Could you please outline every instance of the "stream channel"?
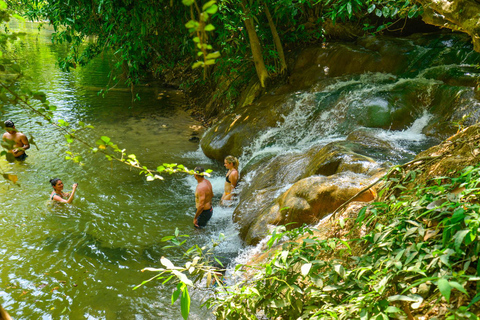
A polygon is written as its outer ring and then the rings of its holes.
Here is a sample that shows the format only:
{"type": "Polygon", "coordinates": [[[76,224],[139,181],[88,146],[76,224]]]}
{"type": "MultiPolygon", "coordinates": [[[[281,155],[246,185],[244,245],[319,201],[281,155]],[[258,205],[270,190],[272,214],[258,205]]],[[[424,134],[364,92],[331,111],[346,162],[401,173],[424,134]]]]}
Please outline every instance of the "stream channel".
{"type": "MultiPolygon", "coordinates": [[[[155,274],[141,271],[144,267],[160,267],[159,259],[164,255],[175,263],[183,261],[181,252],[163,248],[166,244],[160,239],[174,234],[177,227],[181,234],[191,235],[186,245],[207,245],[222,232],[235,235],[219,249],[235,255],[241,245],[231,222],[232,209],[226,210],[217,209],[208,230],[196,231],[193,227],[195,179],[184,174],[166,175],[164,181],[149,182],[135,170],[118,163],[109,162],[102,154],[92,154],[83,147],[75,149],[85,158],[83,167],[65,159],[66,144],[64,136],[51,125],[18,107],[6,106],[2,120],[12,119],[19,130],[36,143],[27,151],[28,157],[25,162],[8,163],[3,157],[0,161],[0,168],[5,173],[18,175],[17,184],[1,179],[0,187],[0,303],[17,319],[181,319],[179,304],[171,306],[170,299],[172,286],[161,286],[159,282],[152,282],[136,290],[131,289],[155,274]],[[48,199],[52,189],[49,180],[56,177],[63,180],[67,192],[76,181],[79,185],[72,205],[48,206],[48,199]]],[[[180,163],[190,168],[200,165],[215,170],[212,180],[215,196],[218,201],[223,191],[223,166],[205,157],[196,143],[191,143],[192,126],[201,126],[183,110],[181,97],[176,91],[144,86],[138,87],[141,100],[132,104],[132,96],[129,89],[118,85],[103,97],[97,93],[109,82],[109,70],[114,61],[107,55],[99,57],[86,67],[73,70],[69,73],[61,71],[57,65],[58,57],[66,55],[66,46],[51,44],[51,29],[37,30],[37,25],[28,23],[18,28],[25,33],[11,48],[21,64],[24,75],[21,85],[27,84],[31,89],[45,92],[50,103],[56,106],[55,119],[63,119],[76,129],[80,120],[95,127],[85,133],[93,146],[100,136],[108,136],[122,148],[136,155],[143,165],[154,168],[164,163],[180,163]]],[[[209,318],[209,313],[199,307],[203,297],[194,294],[192,298],[192,319],[209,318]]]]}
{"type": "MultiPolygon", "coordinates": [[[[27,152],[29,156],[25,162],[11,163],[4,159],[0,160],[1,172],[18,176],[18,183],[0,180],[0,302],[16,319],[181,319],[179,303],[172,306],[169,298],[174,286],[151,282],[135,291],[131,289],[154,275],[140,271],[146,267],[161,267],[159,260],[163,255],[176,264],[184,263],[181,250],[164,248],[163,237],[173,235],[178,227],[179,234],[188,234],[187,248],[195,244],[208,247],[222,232],[227,239],[216,248],[216,253],[234,264],[244,262],[262,247],[245,247],[232,221],[233,207],[223,208],[215,205],[214,216],[205,230],[196,231],[193,227],[195,179],[184,174],[166,175],[164,181],[149,182],[135,170],[121,164],[109,162],[100,154],[92,154],[82,146],[72,150],[84,156],[83,167],[65,159],[66,146],[64,136],[51,125],[16,106],[4,106],[3,120],[12,119],[18,129],[36,143],[27,152]],[[61,178],[67,191],[74,182],[80,183],[73,205],[48,207],[48,199],[52,189],[48,181],[55,177],[61,178]]],[[[378,148],[373,145],[361,151],[384,167],[410,160],[419,152],[444,139],[444,126],[469,114],[468,122],[477,122],[480,117],[475,83],[478,76],[479,55],[474,53],[466,36],[448,35],[423,36],[402,40],[402,47],[379,45],[382,50],[405,55],[405,69],[390,73],[384,71],[358,72],[350,77],[348,67],[362,66],[359,58],[378,44],[365,40],[362,49],[345,44],[334,45],[328,58],[332,69],[317,64],[325,75],[314,81],[309,89],[286,93],[280,105],[290,112],[281,113],[277,125],[257,130],[250,144],[240,152],[240,169],[260,164],[243,176],[240,191],[255,194],[252,182],[284,157],[294,156],[275,176],[270,196],[258,202],[272,201],[294,184],[306,161],[294,159],[314,147],[322,147],[332,142],[343,141],[354,131],[368,133],[366,141],[387,141],[378,148]],[[388,126],[390,122],[401,123],[395,128],[388,126]],[[346,52],[355,56],[346,62],[346,52]],[[345,68],[345,72],[335,71],[334,67],[345,68]]],[[[133,103],[130,89],[118,84],[103,97],[97,93],[109,83],[109,70],[114,62],[109,54],[100,56],[86,67],[80,67],[68,73],[60,70],[55,63],[67,53],[65,45],[52,45],[52,29],[38,30],[38,25],[25,23],[16,27],[26,33],[10,48],[25,75],[18,85],[45,92],[50,103],[56,106],[55,119],[63,119],[76,129],[80,120],[95,127],[83,133],[93,146],[100,136],[108,136],[123,149],[136,155],[141,164],[153,169],[164,163],[179,163],[191,168],[199,165],[214,170],[211,179],[217,204],[223,190],[225,169],[220,162],[208,159],[196,143],[189,142],[194,128],[200,125],[184,111],[182,97],[178,91],[143,85],[136,88],[142,100],[133,103]]],[[[205,298],[205,292],[193,292],[190,319],[213,319],[212,313],[199,307],[205,298]]],[[[252,116],[272,106],[268,102],[252,112],[252,116]]],[[[255,211],[261,205],[251,201],[247,209],[255,211]]],[[[372,49],[375,65],[378,54],[372,49]]],[[[234,128],[234,122],[225,126],[234,128]]]]}

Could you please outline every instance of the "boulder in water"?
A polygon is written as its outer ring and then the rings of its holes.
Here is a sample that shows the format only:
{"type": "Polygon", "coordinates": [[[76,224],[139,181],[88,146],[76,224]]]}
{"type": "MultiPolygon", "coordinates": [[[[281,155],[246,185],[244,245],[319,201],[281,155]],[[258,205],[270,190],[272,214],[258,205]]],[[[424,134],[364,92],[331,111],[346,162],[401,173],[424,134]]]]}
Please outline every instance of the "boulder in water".
{"type": "MultiPolygon", "coordinates": [[[[300,226],[304,224],[312,224],[317,222],[328,214],[333,212],[337,208],[367,186],[372,182],[372,178],[350,173],[345,173],[333,175],[328,177],[320,176],[314,176],[303,179],[296,183],[288,190],[275,200],[274,205],[268,208],[264,209],[252,223],[245,237],[246,244],[252,245],[256,244],[269,233],[269,225],[282,225],[289,224],[286,229],[292,229],[300,226]]],[[[365,202],[373,200],[376,193],[372,190],[367,190],[358,196],[354,201],[361,201],[365,202]]]]}

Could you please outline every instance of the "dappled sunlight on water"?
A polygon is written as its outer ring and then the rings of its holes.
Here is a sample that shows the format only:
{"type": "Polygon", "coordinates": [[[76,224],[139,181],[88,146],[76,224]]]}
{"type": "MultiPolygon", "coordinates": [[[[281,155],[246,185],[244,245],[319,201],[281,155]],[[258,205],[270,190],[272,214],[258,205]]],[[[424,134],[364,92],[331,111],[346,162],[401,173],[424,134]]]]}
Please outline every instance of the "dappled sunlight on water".
{"type": "MultiPolygon", "coordinates": [[[[231,211],[215,208],[215,214],[206,230],[196,231],[193,226],[195,179],[183,174],[166,175],[164,181],[147,182],[136,170],[114,162],[109,162],[100,154],[91,154],[83,147],[76,145],[73,149],[85,158],[83,167],[65,160],[66,148],[63,135],[52,127],[15,106],[7,106],[3,119],[13,119],[17,128],[35,141],[38,147],[32,146],[25,162],[8,163],[5,159],[0,160],[0,170],[18,177],[17,185],[5,180],[0,181],[2,204],[0,208],[0,301],[10,312],[14,319],[175,319],[181,318],[179,306],[170,304],[171,287],[150,283],[133,292],[132,288],[153,275],[140,272],[144,267],[160,267],[159,258],[166,255],[175,263],[184,263],[181,250],[164,248],[163,237],[173,235],[177,227],[181,234],[191,235],[186,245],[196,244],[210,246],[213,238],[218,238],[218,233],[235,233],[231,220],[231,211]],[[52,189],[48,180],[56,177],[61,178],[65,185],[65,191],[69,191],[73,183],[80,183],[73,204],[50,204],[48,199],[52,189]]],[[[25,80],[29,85],[46,92],[48,100],[59,108],[54,117],[66,119],[75,128],[79,120],[92,125],[95,129],[83,133],[86,140],[94,146],[101,135],[107,136],[129,153],[134,153],[142,164],[154,168],[165,163],[180,163],[190,168],[200,165],[214,170],[212,181],[224,173],[224,168],[206,158],[199,150],[199,145],[188,140],[193,134],[192,127],[202,126],[180,109],[182,99],[174,92],[160,88],[141,87],[141,101],[132,104],[130,90],[119,85],[103,98],[96,93],[108,82],[109,55],[101,56],[89,66],[70,73],[61,72],[55,65],[57,57],[65,53],[65,47],[50,45],[49,31],[43,31],[37,36],[36,28],[26,25],[30,32],[16,47],[18,56],[26,58],[25,72],[31,75],[31,80],[25,80]]],[[[192,319],[209,319],[209,311],[200,309],[202,298],[192,300],[192,319]]],[[[238,251],[238,246],[222,249],[229,257],[238,251]]],[[[221,185],[216,187],[215,205],[220,200],[221,185]]]]}

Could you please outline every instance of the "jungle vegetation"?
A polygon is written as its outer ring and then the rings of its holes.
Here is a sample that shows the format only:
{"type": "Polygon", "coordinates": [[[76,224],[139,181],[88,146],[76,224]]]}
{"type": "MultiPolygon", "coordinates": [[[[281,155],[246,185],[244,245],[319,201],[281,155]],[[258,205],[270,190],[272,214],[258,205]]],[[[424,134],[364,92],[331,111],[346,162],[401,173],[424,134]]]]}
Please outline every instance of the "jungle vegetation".
{"type": "MultiPolygon", "coordinates": [[[[305,232],[310,235],[299,242],[285,242],[271,260],[258,266],[257,274],[228,288],[222,285],[216,268],[210,266],[216,259],[196,246],[185,252],[192,259],[181,267],[175,266],[167,259],[161,259],[165,268],[153,269],[164,282],[177,281],[178,285],[171,302],[180,298],[183,317],[187,319],[190,305],[188,289],[206,277],[208,286],[215,277],[220,290],[208,303],[220,319],[257,319],[257,315],[275,319],[285,318],[312,319],[366,319],[413,318],[412,312],[427,298],[432,308],[455,299],[460,307],[447,309],[447,319],[477,319],[475,305],[480,299],[478,292],[479,270],[478,226],[480,167],[465,167],[455,176],[438,178],[412,191],[404,186],[416,178],[417,171],[396,166],[386,177],[380,201],[362,209],[355,221],[355,228],[366,228],[365,235],[350,242],[334,238],[324,240],[316,238],[308,228],[287,232],[276,231],[271,237],[270,246],[283,237],[294,239],[305,232]],[[461,187],[463,191],[458,197],[454,191],[461,187]],[[435,228],[428,224],[435,220],[435,228]]],[[[8,7],[29,19],[51,23],[56,31],[52,41],[70,44],[70,53],[59,63],[66,70],[87,63],[105,50],[113,52],[117,62],[114,67],[132,87],[148,72],[161,78],[167,70],[193,69],[200,84],[217,83],[223,76],[239,80],[229,87],[228,93],[234,98],[241,83],[255,73],[262,87],[286,72],[286,48],[320,42],[331,36],[329,27],[349,22],[363,32],[377,33],[402,27],[404,21],[418,17],[424,11],[421,6],[410,0],[278,0],[266,1],[254,0],[184,1],[164,0],[63,0],[8,0],[8,7]]],[[[0,94],[0,98],[33,106],[48,121],[56,108],[48,104],[44,95],[28,90],[18,93],[12,91],[9,82],[4,82],[0,94]]],[[[121,153],[121,160],[137,166],[136,156],[127,154],[105,136],[97,140],[97,152],[110,148],[121,153]]],[[[59,122],[58,127],[65,131],[67,141],[78,139],[75,131],[68,130],[68,123],[59,122]]],[[[5,23],[9,16],[5,3],[0,0],[0,20],[5,23]]],[[[179,246],[183,243],[181,234],[163,239],[179,246]]],[[[1,32],[0,45],[15,38],[14,34],[1,32]]],[[[4,58],[0,67],[22,73],[4,58]]],[[[156,173],[137,165],[152,177],[156,173]]]]}
{"type": "Polygon", "coordinates": [[[194,79],[202,84],[218,82],[224,76],[238,80],[230,85],[226,94],[234,96],[238,93],[238,87],[255,72],[262,87],[266,86],[269,80],[285,73],[287,68],[285,53],[287,48],[324,41],[333,35],[330,27],[347,22],[355,26],[344,32],[344,36],[351,37],[364,32],[378,32],[401,29],[407,19],[416,18],[422,13],[422,7],[410,0],[270,0],[215,0],[201,2],[197,0],[96,0],[92,1],[18,0],[7,0],[9,7],[29,20],[52,23],[56,31],[52,40],[59,43],[69,43],[71,52],[59,64],[65,69],[74,68],[78,65],[85,65],[93,58],[106,50],[111,50],[116,57],[115,69],[120,72],[127,83],[132,86],[148,73],[160,78],[169,70],[180,71],[192,67],[198,70],[194,79]]]}

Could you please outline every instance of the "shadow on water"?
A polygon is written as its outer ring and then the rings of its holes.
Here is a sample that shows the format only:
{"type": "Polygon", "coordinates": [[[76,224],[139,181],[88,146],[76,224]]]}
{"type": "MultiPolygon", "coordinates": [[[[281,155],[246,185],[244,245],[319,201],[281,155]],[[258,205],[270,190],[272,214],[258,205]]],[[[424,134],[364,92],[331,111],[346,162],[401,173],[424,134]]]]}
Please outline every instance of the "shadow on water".
{"type": "Polygon", "coordinates": [[[90,234],[82,232],[74,232],[64,231],[59,234],[47,237],[43,245],[43,250],[48,250],[53,252],[66,251],[73,249],[76,254],[95,259],[96,260],[102,263],[108,263],[117,265],[121,261],[128,261],[128,260],[138,256],[138,252],[129,248],[121,247],[112,247],[90,234]]]}

